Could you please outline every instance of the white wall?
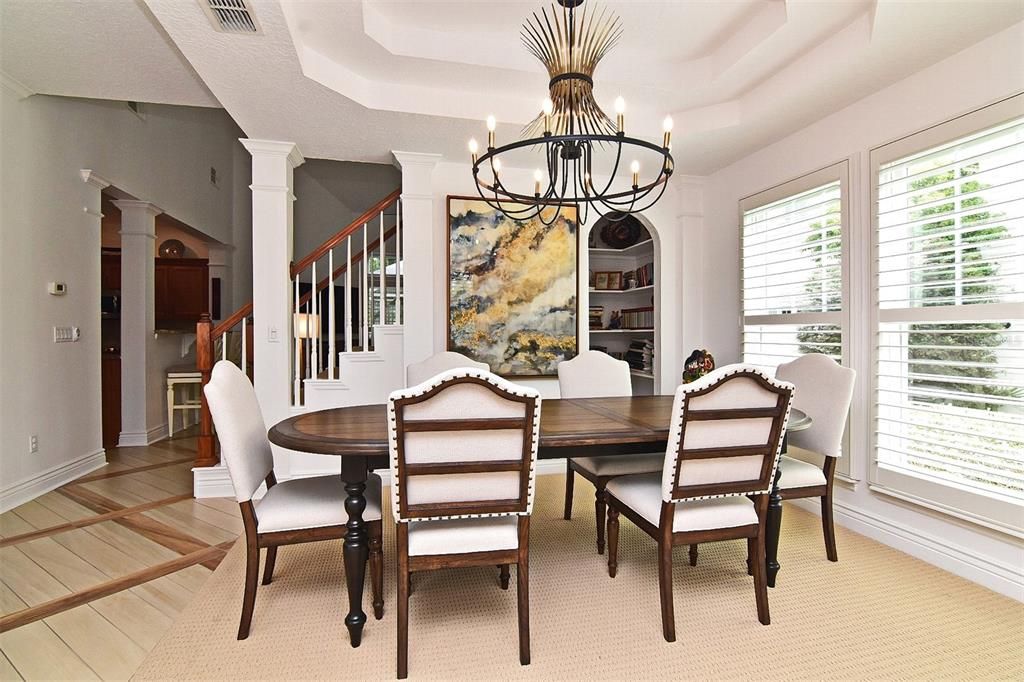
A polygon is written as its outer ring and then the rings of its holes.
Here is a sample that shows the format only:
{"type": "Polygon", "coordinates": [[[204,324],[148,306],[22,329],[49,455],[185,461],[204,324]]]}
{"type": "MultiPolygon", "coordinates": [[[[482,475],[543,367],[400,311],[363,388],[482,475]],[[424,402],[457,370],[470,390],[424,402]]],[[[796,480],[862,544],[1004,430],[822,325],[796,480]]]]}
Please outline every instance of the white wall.
{"type": "MultiPolygon", "coordinates": [[[[863,282],[868,273],[867,246],[870,232],[868,151],[872,148],[986,105],[1024,89],[1024,24],[1018,24],[966,50],[855,103],[711,175],[706,185],[703,254],[706,292],[702,315],[707,346],[722,364],[740,359],[740,319],[738,202],[742,198],[844,159],[850,159],[852,224],[848,228],[857,237],[850,256],[855,280],[863,282]]],[[[837,491],[837,521],[1005,593],[1024,599],[1024,546],[1020,541],[868,491],[866,480],[870,460],[867,391],[862,389],[855,399],[851,421],[853,475],[862,482],[837,491]]],[[[866,349],[860,349],[861,389],[866,381],[866,349]]],[[[784,558],[780,582],[785,580],[784,558]]],[[[865,323],[855,316],[854,326],[865,323]]]]}
{"type": "MultiPolygon", "coordinates": [[[[679,266],[684,260],[689,262],[696,251],[700,236],[702,179],[682,176],[674,177],[661,201],[643,214],[654,228],[660,275],[655,305],[660,314],[660,325],[656,344],[660,356],[658,370],[661,393],[671,393],[678,384],[686,354],[700,342],[699,317],[700,279],[686,277],[687,269],[679,266]],[[684,295],[684,279],[688,288],[684,295]]],[[[434,351],[445,350],[447,322],[447,195],[476,196],[470,164],[438,163],[433,172],[434,221],[432,238],[435,280],[432,293],[406,290],[407,305],[430,305],[435,312],[434,327],[434,351]]],[[[587,224],[578,236],[581,253],[579,264],[579,306],[581,325],[579,339],[579,348],[589,348],[589,333],[586,322],[586,312],[589,307],[587,233],[598,217],[596,210],[591,209],[587,224]]],[[[530,187],[533,183],[533,170],[505,168],[502,172],[504,180],[512,186],[530,187]]],[[[558,397],[557,378],[517,379],[518,383],[534,386],[546,397],[558,397]]],[[[406,258],[419,256],[411,253],[406,258]]]]}
{"type": "Polygon", "coordinates": [[[240,132],[222,110],[147,105],[144,121],[120,103],[41,96],[23,98],[4,86],[0,111],[0,178],[2,201],[0,216],[0,319],[0,386],[0,508],[11,506],[102,462],[100,407],[100,321],[99,317],[100,233],[98,189],[83,182],[78,169],[91,168],[131,196],[156,203],[170,214],[223,242],[231,242],[233,150],[240,132]],[[79,343],[52,343],[52,326],[75,325],[83,331],[79,343]],[[57,298],[46,294],[46,281],[66,281],[69,294],[57,298]],[[39,436],[39,453],[29,454],[29,436],[39,436]],[[217,167],[220,185],[209,184],[209,167],[217,167]],[[88,206],[96,215],[82,211],[88,206]]]}

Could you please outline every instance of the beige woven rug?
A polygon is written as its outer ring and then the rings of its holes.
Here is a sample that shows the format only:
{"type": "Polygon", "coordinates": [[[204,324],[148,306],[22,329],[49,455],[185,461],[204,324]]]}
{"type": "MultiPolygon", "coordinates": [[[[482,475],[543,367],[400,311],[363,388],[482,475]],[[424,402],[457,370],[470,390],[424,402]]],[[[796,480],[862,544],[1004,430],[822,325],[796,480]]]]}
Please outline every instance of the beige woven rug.
{"type": "MultiPolygon", "coordinates": [[[[579,482],[573,522],[561,520],[563,478],[542,476],[531,534],[532,665],[520,667],[517,654],[515,577],[507,593],[498,588],[498,569],[462,569],[415,575],[410,607],[410,679],[631,679],[974,679],[985,678],[1024,679],[1024,606],[850,531],[838,528],[839,564],[826,561],[818,517],[787,504],[785,512],[778,587],[769,592],[772,625],[757,623],[752,579],[745,574],[745,542],[726,542],[702,546],[698,568],[687,565],[685,548],[677,548],[674,577],[677,642],[670,644],[662,639],[654,542],[622,518],[618,577],[610,579],[594,547],[592,488],[579,482]]],[[[136,679],[394,679],[396,638],[393,524],[385,521],[385,617],[379,622],[369,618],[361,648],[351,649],[342,620],[346,606],[340,541],[282,548],[273,585],[259,588],[250,639],[235,641],[242,591],[245,554],[237,544],[188,608],[140,667],[136,679]]]]}

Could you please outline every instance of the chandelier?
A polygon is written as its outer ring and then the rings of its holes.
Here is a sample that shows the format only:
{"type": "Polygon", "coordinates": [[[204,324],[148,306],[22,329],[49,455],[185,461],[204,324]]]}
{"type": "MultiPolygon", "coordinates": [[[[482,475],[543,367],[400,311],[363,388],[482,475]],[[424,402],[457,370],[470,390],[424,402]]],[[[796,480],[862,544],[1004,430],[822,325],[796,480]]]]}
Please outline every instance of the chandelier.
{"type": "Polygon", "coordinates": [[[549,96],[543,100],[540,114],[522,130],[522,139],[496,147],[494,115],[487,118],[487,149],[481,156],[476,139],[469,140],[473,175],[479,195],[492,208],[515,220],[538,218],[548,225],[556,220],[563,206],[577,206],[581,212],[579,219],[586,223],[588,206],[594,204],[600,212],[622,215],[644,211],[661,199],[675,166],[670,151],[672,118],[665,117],[662,145],[624,135],[625,103],[621,96],[615,100],[616,122],[612,121],[595,101],[593,74],[598,64],[623,34],[620,19],[605,8],[588,11],[581,0],[557,0],[559,7],[542,8],[540,17],[536,12],[522,25],[521,38],[526,49],[545,65],[549,75],[549,96]],[[526,147],[543,153],[543,165],[534,171],[533,193],[504,185],[501,173],[503,155],[526,147]],[[653,179],[641,181],[641,167],[636,155],[656,153],[658,171],[653,179]],[[631,184],[617,176],[624,158],[630,158],[631,184]],[[604,168],[596,169],[595,157],[602,158],[604,168]]]}

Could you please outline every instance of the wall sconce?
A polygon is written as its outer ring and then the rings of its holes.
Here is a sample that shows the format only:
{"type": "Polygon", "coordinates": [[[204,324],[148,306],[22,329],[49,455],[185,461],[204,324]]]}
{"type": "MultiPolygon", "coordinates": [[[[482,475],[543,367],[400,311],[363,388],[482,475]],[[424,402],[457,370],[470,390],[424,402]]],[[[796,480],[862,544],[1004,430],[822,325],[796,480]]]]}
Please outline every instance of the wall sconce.
{"type": "Polygon", "coordinates": [[[294,337],[297,339],[319,338],[320,332],[320,328],[319,315],[307,313],[295,313],[293,317],[293,323],[294,337]]]}

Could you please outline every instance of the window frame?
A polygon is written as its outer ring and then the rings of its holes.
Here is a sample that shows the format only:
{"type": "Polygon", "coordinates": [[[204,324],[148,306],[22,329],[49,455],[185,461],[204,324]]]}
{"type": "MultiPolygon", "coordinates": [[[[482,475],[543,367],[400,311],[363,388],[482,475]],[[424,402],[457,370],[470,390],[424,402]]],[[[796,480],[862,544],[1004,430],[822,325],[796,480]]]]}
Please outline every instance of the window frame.
{"type": "MultiPolygon", "coordinates": [[[[851,237],[854,227],[851,221],[853,202],[851,190],[851,159],[844,159],[742,198],[738,203],[739,271],[739,305],[740,357],[744,356],[743,339],[746,326],[833,324],[839,326],[841,337],[841,365],[857,368],[851,361],[855,346],[851,337],[851,297],[853,293],[851,284],[852,268],[851,259],[853,243],[851,237]],[[841,310],[833,311],[760,314],[747,316],[744,312],[744,272],[743,263],[744,213],[834,182],[839,183],[841,233],[840,238],[841,310]]],[[[857,468],[851,442],[851,429],[847,427],[842,446],[843,457],[838,458],[836,472],[837,479],[853,482],[857,468]]]]}
{"type": "Polygon", "coordinates": [[[870,253],[869,257],[870,277],[866,285],[869,290],[868,325],[860,334],[869,342],[870,358],[866,373],[869,382],[867,432],[870,438],[869,489],[1020,538],[1024,538],[1024,507],[1017,503],[958,486],[955,481],[897,470],[880,461],[878,446],[879,394],[879,372],[880,352],[877,343],[884,323],[944,322],[953,319],[964,322],[998,319],[1024,319],[1024,303],[996,303],[959,306],[954,316],[941,311],[955,306],[927,306],[915,308],[882,308],[880,303],[879,230],[879,172],[882,165],[967,137],[1024,115],[1024,94],[1019,94],[870,149],[868,153],[870,253]]]}

